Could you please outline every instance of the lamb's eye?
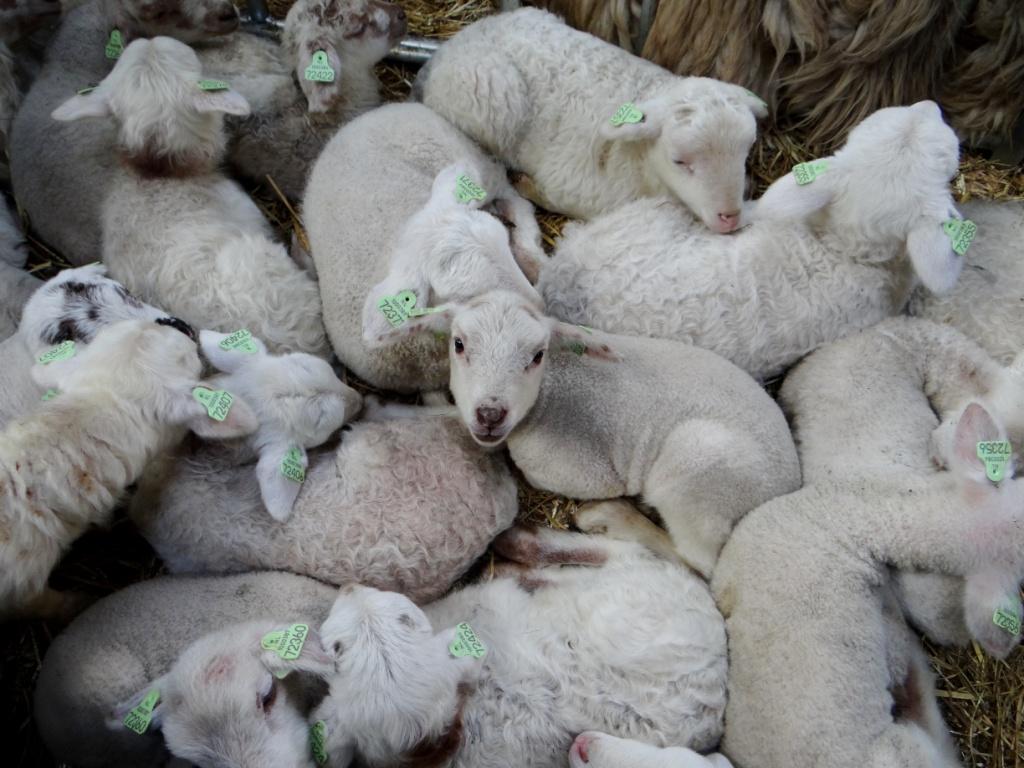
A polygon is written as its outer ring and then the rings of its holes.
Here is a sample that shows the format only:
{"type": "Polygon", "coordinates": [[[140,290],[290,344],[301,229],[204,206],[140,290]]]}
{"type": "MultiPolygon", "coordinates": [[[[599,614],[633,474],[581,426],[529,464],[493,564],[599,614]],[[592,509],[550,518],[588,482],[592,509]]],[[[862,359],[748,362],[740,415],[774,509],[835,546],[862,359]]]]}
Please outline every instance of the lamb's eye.
{"type": "Polygon", "coordinates": [[[457,337],[453,339],[453,343],[456,354],[462,354],[464,351],[464,346],[463,341],[457,337]]]}
{"type": "Polygon", "coordinates": [[[270,689],[259,697],[259,707],[265,714],[269,714],[276,700],[277,694],[277,684],[275,680],[271,685],[270,689]]]}
{"type": "Polygon", "coordinates": [[[543,359],[544,354],[544,350],[539,350],[534,356],[532,362],[533,365],[539,365],[543,359]]]}
{"type": "Polygon", "coordinates": [[[676,160],[675,163],[677,166],[686,171],[692,173],[693,171],[693,167],[691,162],[686,160],[676,160]]]}

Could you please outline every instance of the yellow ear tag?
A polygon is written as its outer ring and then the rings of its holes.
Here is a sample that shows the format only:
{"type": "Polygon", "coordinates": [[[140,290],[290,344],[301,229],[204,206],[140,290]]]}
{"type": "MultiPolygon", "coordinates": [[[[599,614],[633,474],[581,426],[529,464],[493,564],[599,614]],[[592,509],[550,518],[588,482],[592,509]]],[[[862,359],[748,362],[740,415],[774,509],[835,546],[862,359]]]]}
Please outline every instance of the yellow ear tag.
{"type": "Polygon", "coordinates": [[[122,33],[115,27],[111,32],[105,47],[105,55],[107,59],[116,60],[120,57],[124,50],[124,45],[122,33]]]}
{"type": "Polygon", "coordinates": [[[261,641],[261,647],[265,650],[275,651],[283,660],[291,661],[299,658],[309,632],[309,627],[305,624],[294,624],[282,630],[276,630],[264,635],[261,641]]]}
{"type": "Polygon", "coordinates": [[[1006,467],[1012,455],[1012,447],[1009,441],[985,441],[976,443],[976,455],[985,463],[986,476],[993,482],[1000,482],[1004,477],[1006,467]]]}
{"type": "Polygon", "coordinates": [[[468,623],[462,622],[456,628],[456,636],[449,646],[449,650],[453,657],[459,658],[469,656],[479,659],[486,655],[487,650],[468,623]]]}
{"type": "Polygon", "coordinates": [[[128,712],[123,720],[124,726],[130,730],[140,735],[146,732],[152,720],[152,714],[160,698],[159,690],[153,689],[147,693],[140,703],[128,712]]]}
{"type": "Polygon", "coordinates": [[[228,416],[235,397],[225,390],[213,390],[203,387],[195,387],[192,392],[194,399],[204,406],[210,418],[221,423],[228,416]]]}
{"type": "Polygon", "coordinates": [[[404,290],[393,296],[384,296],[378,302],[377,306],[392,327],[397,328],[403,325],[411,317],[416,317],[441,311],[439,308],[416,308],[417,299],[416,294],[410,290],[404,290]]]}
{"type": "Polygon", "coordinates": [[[327,53],[323,50],[319,50],[314,52],[311,62],[304,71],[304,76],[305,80],[313,82],[330,83],[335,81],[336,73],[329,61],[327,53]]]}

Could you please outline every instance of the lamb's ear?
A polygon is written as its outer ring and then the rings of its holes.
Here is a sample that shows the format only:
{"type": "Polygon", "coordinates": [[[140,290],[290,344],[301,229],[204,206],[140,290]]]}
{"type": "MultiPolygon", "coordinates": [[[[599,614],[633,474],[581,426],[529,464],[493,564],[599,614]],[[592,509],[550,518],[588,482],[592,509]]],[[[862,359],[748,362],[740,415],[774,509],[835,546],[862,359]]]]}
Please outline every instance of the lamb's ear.
{"type": "Polygon", "coordinates": [[[250,406],[242,399],[233,395],[226,415],[221,421],[210,416],[207,406],[197,400],[193,390],[217,391],[215,386],[197,382],[194,386],[183,392],[175,394],[167,406],[166,417],[171,424],[184,424],[197,435],[205,439],[227,439],[241,437],[254,433],[259,428],[259,420],[250,406]]]}
{"type": "Polygon", "coordinates": [[[739,102],[750,109],[756,119],[764,119],[769,115],[767,102],[759,97],[753,92],[740,86],[734,86],[735,90],[735,96],[739,102]]]}
{"type": "Polygon", "coordinates": [[[107,717],[106,724],[109,729],[116,731],[129,730],[129,724],[137,733],[144,725],[148,716],[149,722],[143,733],[155,731],[160,728],[165,710],[164,701],[164,696],[166,689],[167,676],[165,675],[149,683],[131,696],[116,705],[107,717]],[[137,710],[128,725],[124,722],[132,710],[137,710]],[[150,706],[155,698],[155,705],[150,706]]]}
{"type": "Polygon", "coordinates": [[[640,141],[648,140],[653,141],[659,137],[666,121],[666,105],[660,98],[646,101],[613,106],[600,125],[600,135],[607,140],[640,141]],[[613,119],[618,113],[621,109],[626,120],[613,119]],[[636,111],[640,115],[638,121],[636,111]]]}
{"type": "Polygon", "coordinates": [[[247,362],[255,357],[264,356],[268,353],[262,341],[250,334],[242,338],[246,331],[241,331],[231,334],[223,334],[215,331],[201,330],[199,334],[199,345],[208,361],[216,368],[223,372],[234,372],[247,362]],[[220,346],[225,340],[230,340],[225,348],[220,346]]]}
{"type": "Polygon", "coordinates": [[[251,108],[247,100],[239,93],[229,88],[220,90],[204,90],[197,86],[193,96],[193,106],[200,113],[216,112],[244,117],[250,114],[251,108]]]}
{"type": "MultiPolygon", "coordinates": [[[[318,631],[307,624],[283,625],[270,633],[266,633],[255,641],[260,644],[260,658],[264,666],[279,679],[294,671],[302,671],[325,677],[335,672],[335,659],[324,651],[318,631]],[[263,647],[262,641],[278,632],[288,632],[293,638],[296,632],[302,632],[302,647],[296,659],[286,658],[277,651],[263,647]]],[[[294,648],[298,643],[290,642],[289,647],[294,648]]],[[[286,652],[286,656],[293,655],[286,652]]]]}
{"type": "MultiPolygon", "coordinates": [[[[980,403],[972,402],[966,406],[955,427],[952,449],[952,456],[947,457],[947,464],[960,478],[976,484],[988,483],[985,464],[978,456],[978,443],[1006,440],[1005,432],[996,422],[989,412],[980,403]]],[[[1013,474],[1013,461],[1011,457],[1005,468],[1003,477],[1010,478],[1013,474]]]]}
{"type": "Polygon", "coordinates": [[[911,230],[907,239],[907,250],[915,271],[925,288],[934,294],[945,294],[952,290],[958,280],[964,261],[953,249],[952,243],[943,229],[942,224],[934,219],[922,219],[911,230]]]}
{"type": "Polygon", "coordinates": [[[586,356],[616,363],[622,359],[608,344],[596,337],[593,331],[587,327],[565,323],[552,319],[551,337],[553,345],[560,345],[580,356],[586,356]]]}
{"type": "Polygon", "coordinates": [[[75,95],[53,110],[51,117],[58,121],[67,122],[92,117],[105,117],[111,114],[109,103],[101,90],[96,89],[87,94],[75,95]]]}
{"type": "MultiPolygon", "coordinates": [[[[752,222],[760,220],[764,221],[794,219],[804,218],[823,208],[830,203],[834,194],[827,171],[812,182],[799,185],[793,172],[777,179],[751,207],[747,218],[752,222]]],[[[824,162],[829,163],[832,158],[826,158],[824,162]]]]}
{"type": "Polygon", "coordinates": [[[298,46],[300,52],[296,64],[296,76],[307,101],[307,111],[311,113],[323,113],[329,111],[340,95],[342,63],[335,47],[324,39],[318,39],[298,46]]]}
{"type": "Polygon", "coordinates": [[[257,476],[264,505],[271,516],[279,522],[286,522],[291,514],[296,499],[302,487],[302,479],[308,466],[308,459],[306,451],[302,446],[293,445],[284,440],[276,440],[262,447],[257,465],[257,476]]]}
{"type": "MultiPolygon", "coordinates": [[[[402,268],[392,267],[391,271],[385,279],[376,285],[368,292],[363,311],[363,339],[366,344],[372,346],[379,346],[387,341],[392,330],[401,330],[404,326],[394,326],[392,321],[397,319],[393,307],[401,299],[408,299],[407,292],[411,292],[415,299],[414,307],[423,308],[428,306],[430,290],[426,277],[417,271],[412,271],[402,268]]],[[[402,254],[397,253],[392,256],[391,264],[404,264],[409,263],[402,254]]]]}

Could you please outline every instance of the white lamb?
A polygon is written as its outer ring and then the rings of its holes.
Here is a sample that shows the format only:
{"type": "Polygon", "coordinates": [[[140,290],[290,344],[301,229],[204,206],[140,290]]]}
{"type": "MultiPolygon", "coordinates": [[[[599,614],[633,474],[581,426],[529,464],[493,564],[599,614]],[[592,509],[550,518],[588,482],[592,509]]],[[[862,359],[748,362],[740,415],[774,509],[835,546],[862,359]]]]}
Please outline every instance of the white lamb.
{"type": "Polygon", "coordinates": [[[103,207],[103,255],[111,274],[142,299],[157,304],[197,326],[230,332],[246,327],[275,351],[301,351],[323,356],[329,352],[323,328],[316,285],[273,238],[269,224],[242,188],[216,170],[224,152],[223,114],[248,114],[248,104],[223,82],[203,80],[197,56],[188,46],[167,37],[133,41],[120,57],[112,72],[92,92],[73,96],[53,113],[58,121],[112,115],[118,122],[123,163],[103,207]]]}
{"type": "Polygon", "coordinates": [[[723,752],[739,765],[767,768],[831,768],[960,766],[958,756],[935,700],[932,676],[919,641],[906,624],[892,592],[894,572],[923,571],[966,579],[964,606],[970,634],[1001,656],[1020,643],[1021,604],[1017,587],[1024,573],[1024,481],[1008,478],[993,484],[975,450],[979,442],[1003,440],[1004,434],[982,406],[971,403],[958,421],[948,475],[921,478],[907,473],[899,486],[866,478],[854,485],[818,484],[770,502],[744,518],[724,548],[711,585],[726,621],[729,639],[729,691],[723,752]]]}
{"type": "Polygon", "coordinates": [[[433,313],[410,318],[404,326],[379,339],[385,344],[396,335],[425,330],[450,332],[451,389],[462,421],[477,442],[494,447],[507,440],[512,460],[532,486],[582,499],[640,496],[660,513],[682,558],[705,576],[710,574],[719,551],[732,528],[745,513],[773,497],[796,489],[800,483],[799,463],[785,419],[773,401],[748,375],[712,352],[670,341],[614,336],[558,322],[518,295],[496,290],[464,304],[445,304],[433,313]]]}
{"type": "Polygon", "coordinates": [[[0,436],[0,529],[5,534],[0,542],[0,612],[5,615],[59,615],[73,605],[72,599],[47,587],[48,576],[68,546],[91,525],[107,523],[114,508],[151,459],[181,440],[188,429],[207,437],[236,437],[256,429],[255,415],[238,399],[225,414],[204,407],[194,395],[201,369],[197,348],[185,330],[147,320],[129,320],[103,329],[86,349],[77,352],[74,342],[65,342],[40,359],[32,374],[41,385],[56,389],[60,393],[30,415],[9,425],[0,436]]]}
{"type": "MultiPolygon", "coordinates": [[[[312,452],[302,484],[283,478],[275,462],[274,487],[299,493],[291,517],[279,523],[264,512],[267,494],[260,495],[259,470],[251,440],[220,444],[186,445],[154,462],[142,477],[129,514],[172,572],[221,572],[271,568],[285,569],[339,585],[353,581],[404,593],[419,602],[440,598],[483,554],[495,536],[513,523],[517,512],[517,490],[503,455],[483,453],[454,418],[439,418],[426,408],[379,405],[370,399],[363,418],[343,432],[340,446],[312,452]]],[[[274,402],[268,385],[252,381],[246,389],[239,388],[262,417],[266,407],[274,402]]],[[[291,396],[291,407],[302,410],[319,408],[318,397],[296,376],[291,396]]],[[[285,368],[289,358],[280,358],[279,367],[285,368]]],[[[244,370],[229,379],[242,378],[244,370]]]]}
{"type": "Polygon", "coordinates": [[[576,768],[656,768],[733,768],[729,760],[723,755],[717,753],[702,755],[684,747],[657,747],[634,740],[621,738],[598,732],[589,731],[579,734],[569,751],[569,768],[576,768]]]}
{"type": "Polygon", "coordinates": [[[68,341],[74,341],[79,350],[91,341],[100,329],[119,320],[142,318],[171,323],[175,320],[154,307],[141,303],[118,283],[105,277],[106,267],[95,265],[64,270],[36,290],[25,305],[18,332],[0,343],[0,429],[15,418],[29,413],[39,405],[46,390],[32,379],[31,370],[36,358],[53,346],[68,341]]]}
{"type": "Polygon", "coordinates": [[[965,270],[954,290],[945,296],[935,296],[919,291],[912,297],[909,310],[913,314],[938,322],[952,325],[984,347],[989,354],[1004,364],[1009,364],[1024,347],[1024,268],[1021,257],[1024,234],[1024,202],[971,201],[962,205],[963,214],[977,225],[977,235],[965,257],[965,270]]]}
{"type": "MultiPolygon", "coordinates": [[[[164,674],[188,646],[203,637],[247,621],[264,620],[283,627],[292,622],[305,622],[315,629],[327,615],[338,591],[313,579],[279,572],[201,577],[160,577],[131,586],[99,601],[76,618],[50,645],[42,664],[34,696],[35,722],[45,745],[56,760],[84,768],[135,768],[172,763],[159,729],[152,726],[141,735],[123,726],[124,711],[116,719],[111,716],[153,677],[164,674]]],[[[296,673],[277,683],[265,667],[243,702],[262,718],[316,704],[327,689],[317,677],[296,673]],[[271,691],[278,697],[276,708],[264,706],[264,693],[271,691]]],[[[234,670],[218,667],[219,673],[196,681],[217,687],[234,670]]],[[[277,763],[278,768],[291,768],[295,761],[277,763]]],[[[312,643],[308,650],[319,651],[319,643],[312,643]]],[[[165,700],[172,692],[160,690],[165,700]]]]}
{"type": "MultiPolygon", "coordinates": [[[[698,750],[714,746],[721,732],[727,643],[720,618],[704,582],[686,569],[657,557],[637,543],[551,531],[514,530],[499,539],[499,550],[519,561],[502,567],[489,582],[467,587],[420,610],[406,597],[358,586],[343,588],[319,636],[335,668],[325,673],[332,690],[302,730],[281,711],[266,717],[257,706],[238,706],[235,702],[257,701],[270,671],[289,667],[275,652],[263,650],[265,626],[236,627],[188,650],[166,676],[140,688],[134,702],[153,686],[170,693],[161,704],[158,719],[171,753],[204,766],[313,766],[316,746],[326,753],[326,764],[341,768],[354,750],[367,765],[413,763],[434,765],[562,767],[574,736],[591,727],[657,744],[687,744],[698,750]],[[232,671],[214,686],[202,684],[195,671],[211,668],[211,659],[230,659],[232,671]],[[483,648],[456,627],[466,621],[483,648]],[[315,726],[321,735],[310,748],[309,725],[315,726]]],[[[581,516],[582,527],[600,526],[627,515],[618,505],[602,505],[581,516]]],[[[290,661],[290,665],[315,670],[321,659],[290,661]]],[[[274,709],[295,707],[279,700],[274,709]]]]}
{"type": "Polygon", "coordinates": [[[13,123],[10,140],[11,170],[14,193],[30,219],[35,233],[75,265],[95,262],[101,255],[101,209],[119,165],[116,128],[104,120],[71,126],[50,119],[54,109],[80,90],[98,83],[109,74],[113,61],[106,52],[109,45],[111,57],[135,38],[165,35],[196,44],[232,32],[238,25],[238,14],[229,0],[90,0],[68,12],[49,45],[45,65],[27,93],[13,123]]]}
{"type": "Polygon", "coordinates": [[[739,226],[745,182],[745,161],[756,134],[756,117],[767,116],[765,103],[741,87],[705,78],[682,78],[585,33],[573,30],[553,15],[533,8],[484,18],[461,31],[439,49],[420,76],[421,100],[512,167],[531,176],[534,201],[550,209],[584,220],[605,213],[639,197],[675,196],[716,232],[730,232],[739,226]]]}
{"type": "Polygon", "coordinates": [[[344,126],[325,149],[312,172],[302,208],[324,307],[324,321],[337,355],[357,376],[377,387],[402,391],[433,390],[443,387],[449,375],[444,342],[432,337],[412,338],[383,350],[364,340],[364,334],[391,328],[376,305],[387,292],[414,291],[418,310],[445,300],[466,300],[482,290],[501,287],[515,291],[539,305],[539,297],[514,265],[534,274],[544,256],[532,206],[510,188],[504,170],[450,124],[420,104],[394,104],[377,109],[344,126]],[[463,202],[457,199],[456,179],[465,174],[474,185],[461,187],[463,202]],[[514,227],[509,234],[496,216],[510,219],[514,227]]]}
{"type": "Polygon", "coordinates": [[[879,110],[852,130],[844,147],[824,161],[828,169],[812,182],[800,185],[793,172],[776,181],[752,207],[752,224],[729,238],[713,236],[667,199],[637,201],[590,223],[568,227],[555,256],[544,267],[538,285],[550,313],[566,321],[591,325],[613,333],[674,339],[710,349],[762,380],[777,375],[813,348],[901,312],[918,280],[931,292],[941,293],[954,287],[962,262],[944,231],[943,222],[958,216],[947,184],[958,165],[958,140],[932,101],[879,110]]]}

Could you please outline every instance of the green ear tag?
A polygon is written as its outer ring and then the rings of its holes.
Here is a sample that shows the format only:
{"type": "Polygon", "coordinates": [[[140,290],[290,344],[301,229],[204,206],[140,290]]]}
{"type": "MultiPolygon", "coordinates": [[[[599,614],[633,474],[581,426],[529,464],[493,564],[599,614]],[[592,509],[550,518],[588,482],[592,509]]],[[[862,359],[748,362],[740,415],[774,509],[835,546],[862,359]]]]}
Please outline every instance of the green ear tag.
{"type": "Polygon", "coordinates": [[[462,622],[456,628],[456,636],[449,646],[449,650],[453,657],[459,658],[469,656],[477,659],[482,658],[486,655],[487,649],[477,636],[468,623],[462,622]]]}
{"type": "Polygon", "coordinates": [[[318,50],[314,52],[312,60],[308,67],[304,71],[304,76],[305,80],[313,82],[331,83],[335,81],[336,74],[330,63],[326,52],[322,50],[318,50]]]}
{"type": "Polygon", "coordinates": [[[811,183],[828,170],[828,164],[826,160],[817,160],[809,162],[803,163],[795,165],[792,170],[796,183],[801,186],[811,183]]]}
{"type": "Polygon", "coordinates": [[[974,238],[977,232],[977,225],[973,222],[969,220],[950,219],[943,223],[943,229],[950,241],[954,252],[961,256],[965,254],[974,238]]]}
{"type": "Polygon", "coordinates": [[[626,124],[633,124],[640,123],[645,118],[644,113],[640,110],[631,102],[626,102],[619,107],[610,119],[611,124],[617,127],[626,124]]]}
{"type": "Polygon", "coordinates": [[[1006,467],[1012,455],[1012,447],[1009,441],[985,441],[977,443],[976,450],[977,455],[984,463],[988,479],[994,482],[1000,482],[1004,477],[1006,467]]]}
{"type": "Polygon", "coordinates": [[[197,82],[200,89],[204,91],[223,91],[231,89],[228,83],[223,81],[212,79],[202,79],[197,82]]]}
{"type": "Polygon", "coordinates": [[[235,397],[225,390],[213,390],[203,387],[197,387],[192,390],[193,397],[205,407],[210,418],[216,421],[223,421],[228,416],[235,397]]]}
{"type": "Polygon", "coordinates": [[[576,340],[572,340],[566,343],[565,349],[579,356],[584,355],[587,349],[586,343],[576,340]]]}
{"type": "Polygon", "coordinates": [[[263,649],[276,652],[283,659],[289,661],[299,658],[309,631],[308,624],[293,624],[285,629],[273,631],[263,636],[260,644],[263,649]]]}
{"type": "Polygon", "coordinates": [[[305,469],[302,462],[302,452],[296,447],[290,447],[286,452],[280,466],[281,473],[288,479],[297,483],[302,483],[305,479],[305,469]]]}
{"type": "Polygon", "coordinates": [[[1021,622],[1015,612],[1002,608],[998,608],[993,615],[993,623],[1002,629],[1013,635],[1019,635],[1021,632],[1021,622]]]}
{"type": "Polygon", "coordinates": [[[748,95],[762,104],[762,105],[767,106],[767,102],[759,96],[752,91],[748,89],[743,89],[748,95]]]}
{"type": "Polygon", "coordinates": [[[122,33],[117,29],[113,29],[111,32],[105,47],[105,57],[114,61],[120,57],[124,50],[124,46],[122,33]]]}
{"type": "Polygon", "coordinates": [[[326,765],[328,757],[325,744],[326,738],[326,725],[324,721],[320,720],[313,724],[310,728],[310,741],[311,749],[314,760],[317,765],[326,765]]]}
{"type": "Polygon", "coordinates": [[[95,90],[96,86],[89,86],[76,91],[77,95],[87,95],[95,90]]]}
{"type": "Polygon", "coordinates": [[[54,389],[48,389],[44,394],[41,399],[44,402],[51,400],[59,395],[59,391],[54,389]]]}
{"type": "Polygon", "coordinates": [[[66,340],[44,353],[38,358],[38,362],[43,365],[47,365],[55,361],[60,361],[68,359],[72,357],[76,354],[76,345],[74,341],[66,340]]]}
{"type": "Polygon", "coordinates": [[[126,728],[140,735],[146,732],[152,720],[152,714],[160,698],[159,690],[153,689],[147,693],[140,703],[128,712],[124,718],[123,723],[126,728]]]}
{"type": "Polygon", "coordinates": [[[252,339],[251,333],[245,329],[240,329],[221,341],[218,345],[221,349],[228,351],[236,351],[245,354],[256,354],[258,351],[258,347],[252,339]]]}
{"type": "Polygon", "coordinates": [[[404,324],[411,315],[417,300],[415,293],[404,289],[395,296],[385,296],[380,299],[377,306],[391,325],[396,328],[404,324]]]}
{"type": "Polygon", "coordinates": [[[478,185],[465,173],[457,177],[455,194],[457,202],[462,203],[468,203],[473,200],[481,201],[486,198],[486,191],[478,185]]]}
{"type": "Polygon", "coordinates": [[[593,334],[593,329],[587,326],[583,325],[578,325],[575,327],[577,327],[589,334],[593,334]]]}

